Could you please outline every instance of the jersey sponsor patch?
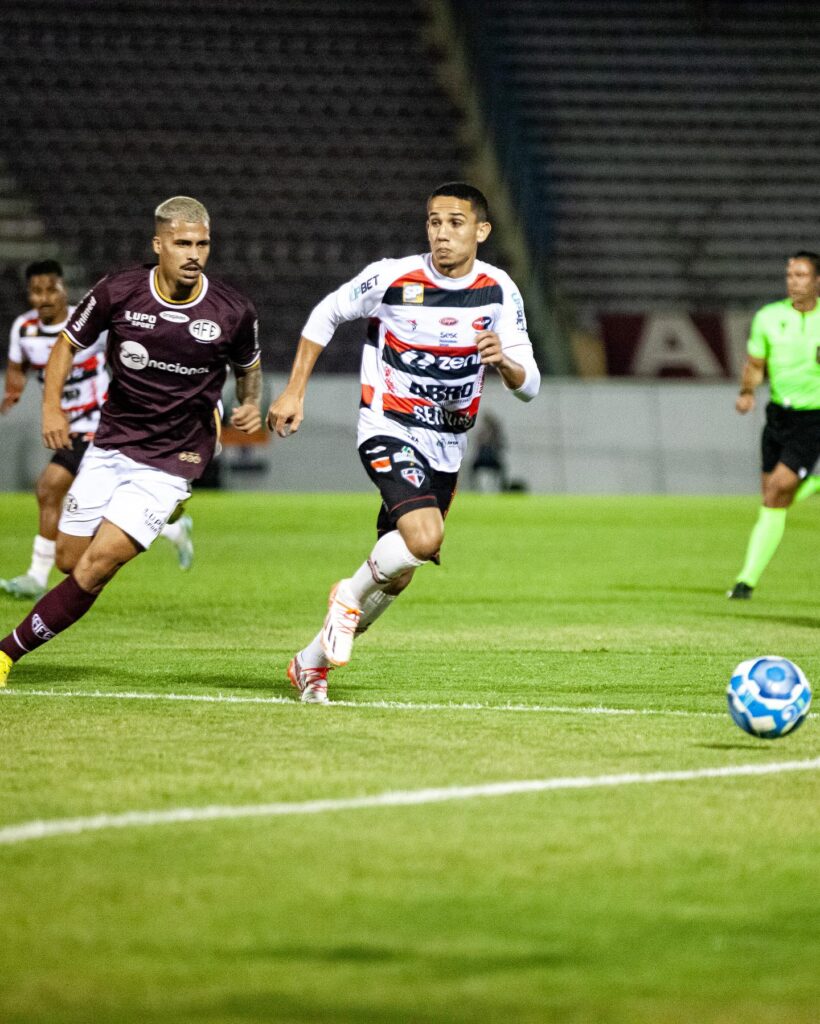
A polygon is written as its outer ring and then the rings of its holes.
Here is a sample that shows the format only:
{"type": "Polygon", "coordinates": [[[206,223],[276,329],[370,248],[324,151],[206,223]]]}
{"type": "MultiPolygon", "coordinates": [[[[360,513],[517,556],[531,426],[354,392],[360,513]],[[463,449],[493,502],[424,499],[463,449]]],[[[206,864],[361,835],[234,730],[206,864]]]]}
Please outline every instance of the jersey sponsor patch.
{"type": "Polygon", "coordinates": [[[424,300],[424,284],[412,283],[414,284],[405,284],[402,289],[402,304],[423,304],[424,300]]]}
{"type": "Polygon", "coordinates": [[[168,322],[181,324],[188,323],[190,319],[187,315],[179,311],[173,310],[162,310],[159,314],[160,317],[168,322]]]}
{"type": "Polygon", "coordinates": [[[473,320],[471,325],[473,329],[478,332],[490,329],[492,322],[492,318],[489,316],[480,316],[473,320]]]}
{"type": "Polygon", "coordinates": [[[121,345],[119,352],[121,362],[132,369],[139,370],[143,370],[148,364],[149,358],[147,349],[138,342],[128,340],[121,345]]]}
{"type": "Polygon", "coordinates": [[[391,469],[391,460],[389,454],[384,456],[371,460],[370,464],[374,471],[381,473],[388,473],[391,469]]]}

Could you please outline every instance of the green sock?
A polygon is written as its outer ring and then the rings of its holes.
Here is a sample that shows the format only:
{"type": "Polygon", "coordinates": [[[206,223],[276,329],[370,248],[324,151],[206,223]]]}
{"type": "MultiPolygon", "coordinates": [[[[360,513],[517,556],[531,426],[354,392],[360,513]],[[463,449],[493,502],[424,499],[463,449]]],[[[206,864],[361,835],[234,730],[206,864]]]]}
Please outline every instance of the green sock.
{"type": "Polygon", "coordinates": [[[764,506],[760,508],[757,521],[750,535],[743,567],[738,577],[738,581],[754,587],[777,549],[785,529],[787,508],[769,508],[764,506]]]}
{"type": "Polygon", "coordinates": [[[810,497],[820,489],[820,475],[810,475],[799,486],[795,494],[794,504],[810,497]]]}

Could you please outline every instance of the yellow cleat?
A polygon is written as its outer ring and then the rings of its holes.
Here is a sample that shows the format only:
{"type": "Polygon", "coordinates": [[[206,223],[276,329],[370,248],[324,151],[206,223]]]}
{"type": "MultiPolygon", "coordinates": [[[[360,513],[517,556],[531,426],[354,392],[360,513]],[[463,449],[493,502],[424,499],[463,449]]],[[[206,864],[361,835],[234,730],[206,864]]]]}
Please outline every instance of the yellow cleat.
{"type": "Polygon", "coordinates": [[[1,651],[0,652],[0,687],[5,687],[12,667],[14,663],[8,655],[1,651]]]}

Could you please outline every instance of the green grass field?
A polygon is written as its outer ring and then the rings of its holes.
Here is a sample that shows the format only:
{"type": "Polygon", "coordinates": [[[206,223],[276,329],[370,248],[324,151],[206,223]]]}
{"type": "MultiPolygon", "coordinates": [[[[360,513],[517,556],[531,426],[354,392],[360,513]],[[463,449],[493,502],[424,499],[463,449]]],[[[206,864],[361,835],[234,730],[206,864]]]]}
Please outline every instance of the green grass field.
{"type": "MultiPolygon", "coordinates": [[[[795,771],[516,793],[402,806],[293,806],[312,801],[504,782],[720,769],[817,760],[820,748],[816,715],[796,735],[771,743],[745,736],[726,714],[724,688],[735,663],[761,653],[788,655],[820,682],[820,624],[816,576],[819,501],[793,510],[784,542],[751,603],[725,600],[755,515],[756,499],[459,497],[449,521],[442,567],[425,566],[408,592],[358,645],[352,665],[332,675],[330,707],[299,705],[283,678],[288,659],[319,628],[328,585],[358,565],[371,547],[377,497],[201,494],[192,502],[198,558],[187,576],[164,541],[123,571],[83,622],[16,666],[0,703],[0,827],[127,812],[288,805],[258,816],[127,825],[0,843],[0,1021],[109,1024],[295,1022],[528,1022],[544,1024],[817,1024],[820,1014],[817,765],[795,771]]],[[[35,521],[33,497],[1,495],[0,574],[24,571],[35,521]]],[[[7,598],[0,605],[3,632],[15,625],[27,607],[7,598]]]]}

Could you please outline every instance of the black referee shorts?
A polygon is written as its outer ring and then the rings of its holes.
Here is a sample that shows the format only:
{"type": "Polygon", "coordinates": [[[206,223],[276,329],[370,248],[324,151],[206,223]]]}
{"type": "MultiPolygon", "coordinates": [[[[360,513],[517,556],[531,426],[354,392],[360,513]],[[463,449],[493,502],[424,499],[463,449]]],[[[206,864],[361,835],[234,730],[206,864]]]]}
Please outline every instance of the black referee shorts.
{"type": "Polygon", "coordinates": [[[780,461],[802,478],[810,474],[820,455],[820,410],[795,410],[770,402],[766,408],[766,421],[761,440],[762,472],[771,473],[780,461]]]}
{"type": "Polygon", "coordinates": [[[456,489],[458,474],[439,471],[431,467],[423,455],[411,446],[395,438],[383,435],[369,438],[358,449],[364,468],[381,493],[382,503],[377,522],[378,537],[393,530],[401,516],[418,508],[435,507],[446,517],[456,489]]]}

